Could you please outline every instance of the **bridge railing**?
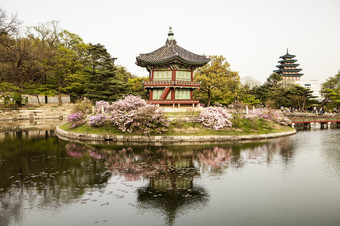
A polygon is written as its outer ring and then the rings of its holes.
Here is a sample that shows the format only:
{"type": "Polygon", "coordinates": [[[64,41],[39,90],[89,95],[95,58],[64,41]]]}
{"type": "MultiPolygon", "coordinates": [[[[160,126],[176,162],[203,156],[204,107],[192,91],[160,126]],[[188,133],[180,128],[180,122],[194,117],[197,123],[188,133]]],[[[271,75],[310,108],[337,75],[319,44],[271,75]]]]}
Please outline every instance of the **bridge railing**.
{"type": "Polygon", "coordinates": [[[336,122],[340,122],[340,115],[317,115],[313,114],[315,115],[311,115],[305,116],[307,115],[302,116],[292,115],[286,115],[291,121],[293,123],[321,123],[336,122]]]}

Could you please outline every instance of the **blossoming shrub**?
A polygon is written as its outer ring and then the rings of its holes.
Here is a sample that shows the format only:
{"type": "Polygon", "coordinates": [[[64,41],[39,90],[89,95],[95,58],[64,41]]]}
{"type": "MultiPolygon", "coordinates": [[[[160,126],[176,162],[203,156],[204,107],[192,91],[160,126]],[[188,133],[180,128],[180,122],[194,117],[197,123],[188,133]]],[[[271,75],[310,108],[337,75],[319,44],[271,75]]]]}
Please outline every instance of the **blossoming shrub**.
{"type": "Polygon", "coordinates": [[[203,126],[211,128],[215,130],[218,130],[227,127],[232,127],[232,124],[230,120],[232,117],[229,113],[225,112],[227,111],[221,107],[208,107],[203,110],[200,114],[198,118],[198,120],[203,126]]]}
{"type": "Polygon", "coordinates": [[[139,97],[137,96],[129,95],[124,98],[125,99],[120,99],[115,102],[112,103],[112,110],[127,111],[137,110],[138,108],[143,107],[147,105],[147,102],[139,97]]]}
{"type": "Polygon", "coordinates": [[[96,112],[97,114],[107,112],[108,107],[110,106],[109,102],[105,101],[96,101],[95,105],[96,109],[96,112]],[[101,111],[104,110],[104,112],[101,111]]]}
{"type": "Polygon", "coordinates": [[[162,133],[166,131],[168,126],[169,126],[169,122],[163,111],[159,110],[157,106],[153,105],[148,105],[145,100],[135,96],[130,95],[113,103],[112,103],[110,111],[110,120],[113,125],[117,126],[119,130],[130,133],[135,132],[142,132],[147,135],[154,133],[162,133]]]}
{"type": "Polygon", "coordinates": [[[85,115],[83,113],[79,112],[72,114],[68,116],[68,121],[66,122],[71,123],[71,128],[75,128],[81,125],[85,124],[85,115]]]}
{"type": "Polygon", "coordinates": [[[252,111],[249,111],[249,114],[244,117],[249,118],[261,118],[266,120],[270,120],[278,123],[282,125],[288,125],[292,122],[286,117],[285,117],[283,113],[279,110],[277,110],[269,108],[259,108],[252,111]]]}
{"type": "Polygon", "coordinates": [[[107,119],[106,115],[98,114],[99,115],[91,116],[88,123],[88,124],[92,126],[93,127],[98,127],[103,125],[107,120],[107,119]]]}

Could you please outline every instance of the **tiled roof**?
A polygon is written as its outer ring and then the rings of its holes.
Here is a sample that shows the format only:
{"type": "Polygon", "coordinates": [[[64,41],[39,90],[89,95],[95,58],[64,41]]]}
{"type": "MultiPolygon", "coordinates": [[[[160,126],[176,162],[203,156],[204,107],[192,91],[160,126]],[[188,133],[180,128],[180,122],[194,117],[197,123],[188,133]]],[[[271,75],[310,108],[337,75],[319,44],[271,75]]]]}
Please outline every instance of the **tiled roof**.
{"type": "Polygon", "coordinates": [[[285,55],[279,57],[283,59],[284,60],[277,61],[281,64],[276,66],[276,67],[280,69],[272,71],[280,74],[283,76],[302,76],[303,74],[304,73],[290,74],[286,74],[283,72],[299,72],[303,69],[297,68],[300,65],[295,63],[297,60],[291,58],[295,58],[295,55],[292,55],[288,53],[288,48],[287,51],[285,55]]]}
{"type": "Polygon", "coordinates": [[[279,57],[282,58],[284,59],[287,58],[294,58],[295,56],[296,55],[292,55],[287,53],[288,54],[286,54],[282,56],[279,57]]]}
{"type": "Polygon", "coordinates": [[[283,59],[289,58],[288,59],[290,58],[294,58],[295,56],[296,55],[292,55],[288,53],[288,48],[287,51],[285,55],[279,57],[283,59]]]}
{"type": "Polygon", "coordinates": [[[148,65],[156,65],[172,63],[172,62],[190,64],[188,65],[202,66],[206,64],[210,59],[205,56],[195,54],[177,45],[177,43],[173,36],[173,33],[169,32],[169,36],[167,40],[165,45],[154,51],[149,53],[144,54],[140,54],[136,59],[136,64],[142,67],[146,67],[148,65]]]}

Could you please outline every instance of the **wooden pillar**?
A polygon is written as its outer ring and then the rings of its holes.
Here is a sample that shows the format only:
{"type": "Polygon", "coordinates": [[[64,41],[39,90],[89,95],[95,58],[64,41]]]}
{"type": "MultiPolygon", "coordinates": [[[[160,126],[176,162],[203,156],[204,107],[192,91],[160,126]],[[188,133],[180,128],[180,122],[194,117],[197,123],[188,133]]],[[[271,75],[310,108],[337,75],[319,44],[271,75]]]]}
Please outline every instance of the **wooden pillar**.
{"type": "Polygon", "coordinates": [[[152,101],[153,92],[152,88],[150,91],[149,100],[150,101],[152,101]]]}
{"type": "Polygon", "coordinates": [[[191,89],[190,92],[190,100],[193,100],[193,89],[191,89]]]}
{"type": "Polygon", "coordinates": [[[152,70],[151,73],[151,81],[155,80],[154,79],[154,70],[152,70]]]}
{"type": "Polygon", "coordinates": [[[175,87],[173,87],[173,89],[171,91],[171,100],[174,101],[175,99],[175,87]]]}
{"type": "Polygon", "coordinates": [[[191,72],[191,81],[193,81],[193,69],[191,72]]]}
{"type": "Polygon", "coordinates": [[[172,71],[172,81],[175,81],[176,79],[176,71],[174,68],[172,71]]]}

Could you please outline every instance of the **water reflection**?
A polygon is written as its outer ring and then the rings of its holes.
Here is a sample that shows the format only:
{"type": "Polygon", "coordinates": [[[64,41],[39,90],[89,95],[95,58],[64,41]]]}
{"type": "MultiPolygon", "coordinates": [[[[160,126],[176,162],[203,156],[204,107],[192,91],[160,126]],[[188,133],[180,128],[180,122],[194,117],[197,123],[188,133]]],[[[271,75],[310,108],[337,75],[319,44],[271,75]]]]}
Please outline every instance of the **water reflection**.
{"type": "Polygon", "coordinates": [[[173,225],[176,218],[185,213],[194,209],[199,209],[205,207],[209,201],[209,193],[202,185],[198,185],[195,181],[205,174],[223,174],[229,168],[241,168],[248,164],[269,164],[274,161],[274,156],[281,154],[287,165],[293,153],[287,154],[286,148],[289,148],[289,137],[268,142],[256,143],[251,143],[204,146],[168,147],[139,147],[141,146],[119,148],[112,146],[97,146],[98,156],[106,156],[106,165],[113,174],[124,178],[125,181],[131,181],[148,180],[147,185],[137,189],[137,208],[142,211],[149,211],[163,214],[167,225],[173,225]]]}
{"type": "Polygon", "coordinates": [[[90,145],[62,141],[53,136],[53,132],[45,131],[43,140],[41,136],[28,138],[19,133],[14,137],[8,134],[0,143],[0,202],[1,208],[0,225],[8,225],[12,222],[21,222],[23,214],[35,208],[49,209],[54,210],[71,203],[79,203],[90,188],[105,188],[109,182],[121,177],[126,182],[135,183],[139,181],[146,181],[142,186],[136,187],[135,206],[139,212],[156,213],[163,215],[166,225],[173,225],[177,218],[193,210],[202,209],[208,204],[211,195],[203,183],[199,183],[203,175],[215,176],[225,174],[228,169],[237,169],[245,167],[249,164],[270,164],[281,160],[288,165],[294,154],[290,146],[289,138],[260,142],[217,145],[153,147],[132,146],[90,145]]]}
{"type": "Polygon", "coordinates": [[[45,209],[56,208],[64,204],[72,203],[80,198],[88,187],[99,186],[104,186],[111,174],[106,170],[104,161],[99,160],[91,155],[85,156],[70,157],[65,151],[65,147],[69,145],[55,137],[47,137],[44,139],[22,139],[19,135],[16,139],[7,137],[0,143],[0,204],[2,211],[0,217],[0,225],[8,225],[11,221],[20,222],[21,216],[25,209],[31,209],[36,207],[45,209]]]}

